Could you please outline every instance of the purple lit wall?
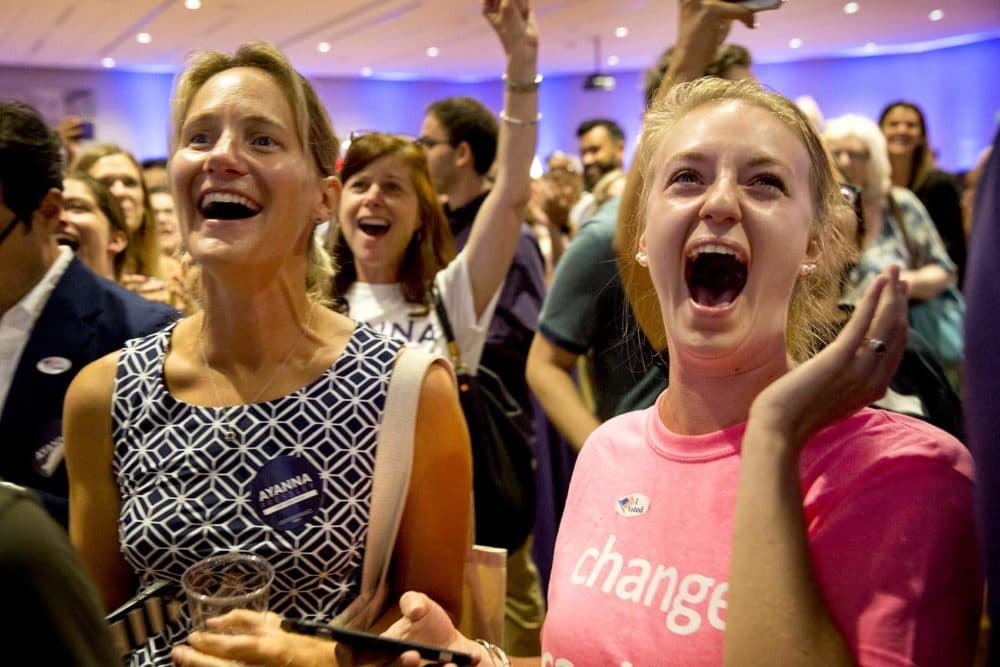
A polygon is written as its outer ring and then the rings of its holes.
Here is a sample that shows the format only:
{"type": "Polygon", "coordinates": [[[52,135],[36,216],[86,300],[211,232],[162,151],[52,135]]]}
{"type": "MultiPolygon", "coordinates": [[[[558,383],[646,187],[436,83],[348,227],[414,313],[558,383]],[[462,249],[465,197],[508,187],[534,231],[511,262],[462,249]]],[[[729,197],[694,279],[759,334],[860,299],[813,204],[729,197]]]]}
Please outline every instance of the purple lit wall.
{"type": "MultiPolygon", "coordinates": [[[[980,150],[992,140],[1000,107],[1000,85],[995,74],[1000,58],[1000,38],[989,41],[914,54],[831,59],[755,65],[754,70],[761,82],[790,97],[812,95],[827,119],[850,111],[876,118],[885,103],[902,97],[917,102],[927,113],[931,139],[944,168],[961,171],[972,166],[980,150]]],[[[0,97],[26,98],[43,107],[51,123],[58,120],[61,96],[68,90],[83,88],[93,90],[98,138],[131,147],[140,159],[165,155],[171,75],[104,71],[42,70],[0,67],[0,97]]],[[[497,111],[502,102],[499,82],[470,83],[311,78],[342,137],[357,129],[377,129],[414,134],[419,131],[424,109],[433,100],[452,95],[471,95],[497,111]]],[[[584,119],[600,116],[613,118],[624,127],[631,148],[638,133],[642,109],[642,72],[616,72],[617,88],[614,92],[583,91],[583,76],[547,76],[540,92],[540,108],[544,116],[539,133],[538,155],[543,158],[554,149],[576,151],[575,126],[584,119]]]]}
{"type": "Polygon", "coordinates": [[[0,67],[0,99],[18,99],[30,103],[40,110],[50,124],[55,125],[65,112],[64,105],[66,94],[75,90],[90,90],[94,103],[95,136],[98,141],[118,143],[134,152],[139,159],[164,155],[166,151],[170,92],[174,75],[109,71],[13,68],[0,67]]]}
{"type": "Polygon", "coordinates": [[[1000,117],[1000,79],[996,76],[1000,62],[1000,39],[975,44],[912,54],[857,58],[831,59],[755,66],[754,71],[760,80],[791,98],[807,94],[815,98],[827,119],[847,113],[860,113],[875,121],[887,103],[903,99],[916,103],[926,114],[931,147],[937,152],[939,163],[947,170],[962,171],[973,166],[981,150],[992,142],[1000,117]]]}

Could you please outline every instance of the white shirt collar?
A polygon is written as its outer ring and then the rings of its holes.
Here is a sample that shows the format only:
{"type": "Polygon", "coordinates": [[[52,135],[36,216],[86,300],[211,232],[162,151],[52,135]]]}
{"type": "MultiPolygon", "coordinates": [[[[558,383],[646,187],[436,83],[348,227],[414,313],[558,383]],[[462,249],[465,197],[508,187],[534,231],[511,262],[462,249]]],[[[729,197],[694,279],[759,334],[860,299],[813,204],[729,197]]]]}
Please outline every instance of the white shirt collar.
{"type": "Polygon", "coordinates": [[[10,310],[19,309],[28,315],[29,321],[28,331],[32,328],[46,306],[51,294],[68,267],[74,256],[73,250],[65,246],[59,246],[59,255],[39,282],[18,302],[10,310]]]}
{"type": "Polygon", "coordinates": [[[3,410],[13,378],[21,357],[35,325],[46,305],[55,287],[63,276],[74,256],[73,251],[62,245],[59,250],[59,256],[39,282],[20,300],[0,317],[0,415],[3,410]]]}

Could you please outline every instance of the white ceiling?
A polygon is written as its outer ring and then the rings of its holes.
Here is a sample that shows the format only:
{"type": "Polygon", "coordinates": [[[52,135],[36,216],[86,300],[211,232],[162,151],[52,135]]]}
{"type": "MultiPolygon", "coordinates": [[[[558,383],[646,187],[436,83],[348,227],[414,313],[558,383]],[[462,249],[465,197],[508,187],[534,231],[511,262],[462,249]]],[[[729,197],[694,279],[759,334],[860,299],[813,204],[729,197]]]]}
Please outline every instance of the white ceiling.
{"type": "MultiPolygon", "coordinates": [[[[0,66],[99,68],[103,57],[112,57],[121,70],[176,71],[187,53],[198,48],[230,50],[243,41],[259,38],[277,43],[303,72],[312,76],[360,76],[363,68],[371,68],[375,77],[471,80],[497,77],[502,65],[500,46],[480,15],[479,0],[201,0],[201,10],[186,10],[183,0],[0,0],[0,66]],[[147,31],[153,40],[148,44],[137,43],[136,34],[147,31]],[[427,57],[426,50],[433,46],[441,50],[438,58],[427,57]],[[331,50],[322,54],[316,46],[327,41],[331,50]]],[[[758,62],[803,59],[863,52],[866,46],[879,52],[938,47],[1000,36],[1000,0],[858,0],[859,11],[846,15],[844,0],[787,0],[781,10],[759,13],[759,27],[752,31],[736,25],[729,40],[749,46],[758,62]],[[933,9],[943,9],[943,19],[932,23],[928,17],[933,9]],[[802,40],[798,50],[788,46],[792,37],[802,40]]],[[[542,40],[540,69],[545,74],[590,72],[595,68],[594,37],[601,37],[602,71],[645,69],[674,37],[677,0],[536,0],[534,4],[542,40]],[[624,39],[614,35],[619,25],[629,29],[624,39]],[[617,56],[618,65],[608,66],[608,57],[617,56]]]]}

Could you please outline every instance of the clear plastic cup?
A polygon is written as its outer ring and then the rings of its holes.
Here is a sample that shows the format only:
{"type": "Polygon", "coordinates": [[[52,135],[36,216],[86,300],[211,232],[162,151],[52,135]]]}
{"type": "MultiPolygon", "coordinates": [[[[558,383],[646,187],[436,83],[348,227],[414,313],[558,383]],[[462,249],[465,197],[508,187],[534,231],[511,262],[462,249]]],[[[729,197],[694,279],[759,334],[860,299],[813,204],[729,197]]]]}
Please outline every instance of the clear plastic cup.
{"type": "Polygon", "coordinates": [[[183,573],[181,581],[187,600],[193,630],[204,630],[206,619],[222,615],[234,609],[244,609],[267,611],[270,589],[274,576],[274,568],[266,559],[250,553],[229,553],[209,557],[194,564],[183,573]]]}

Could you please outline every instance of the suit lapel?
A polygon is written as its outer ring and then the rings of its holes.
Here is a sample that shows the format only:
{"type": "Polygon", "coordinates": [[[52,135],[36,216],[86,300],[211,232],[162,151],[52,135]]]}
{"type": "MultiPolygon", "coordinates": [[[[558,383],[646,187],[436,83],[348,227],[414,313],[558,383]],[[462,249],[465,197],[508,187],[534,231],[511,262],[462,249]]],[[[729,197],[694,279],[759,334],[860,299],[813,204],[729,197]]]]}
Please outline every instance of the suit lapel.
{"type": "Polygon", "coordinates": [[[78,260],[74,259],[55,288],[34,327],[20,358],[0,421],[0,433],[6,433],[14,420],[31,422],[47,432],[52,430],[51,422],[61,420],[62,398],[73,376],[87,363],[92,360],[96,329],[102,309],[97,291],[92,288],[93,277],[78,260]]]}

